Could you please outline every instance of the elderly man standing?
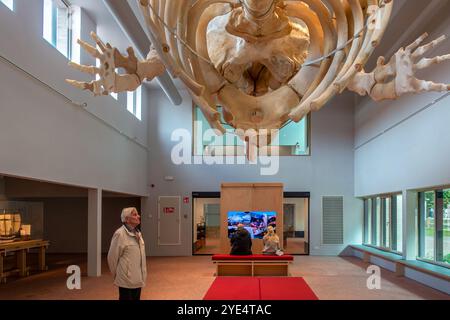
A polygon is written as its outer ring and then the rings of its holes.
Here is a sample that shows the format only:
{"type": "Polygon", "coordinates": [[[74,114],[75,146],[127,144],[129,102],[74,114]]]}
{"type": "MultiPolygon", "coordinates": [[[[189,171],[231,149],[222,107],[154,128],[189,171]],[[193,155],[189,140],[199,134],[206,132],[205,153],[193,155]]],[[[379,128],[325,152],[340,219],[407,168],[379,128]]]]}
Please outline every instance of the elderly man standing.
{"type": "Polygon", "coordinates": [[[141,222],[140,217],[136,208],[124,208],[121,214],[121,220],[123,224],[119,229],[117,229],[113,236],[108,254],[108,264],[114,279],[114,283],[119,289],[119,300],[140,300],[141,288],[145,286],[147,274],[146,267],[146,262],[145,245],[141,233],[138,228],[141,222]]]}

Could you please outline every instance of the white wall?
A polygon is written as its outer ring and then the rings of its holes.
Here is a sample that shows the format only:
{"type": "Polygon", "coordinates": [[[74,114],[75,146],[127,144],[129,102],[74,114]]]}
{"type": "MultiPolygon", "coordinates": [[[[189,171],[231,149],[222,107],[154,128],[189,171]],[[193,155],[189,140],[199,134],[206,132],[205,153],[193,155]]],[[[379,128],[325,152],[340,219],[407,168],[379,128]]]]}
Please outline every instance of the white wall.
{"type": "MultiPolygon", "coordinates": [[[[47,198],[39,199],[43,204],[44,238],[51,242],[47,252],[54,253],[83,253],[87,252],[88,246],[88,199],[76,197],[64,198],[47,198]]],[[[108,252],[112,237],[115,231],[121,226],[120,215],[122,208],[133,206],[139,209],[139,198],[117,198],[103,197],[102,202],[102,231],[101,240],[103,253],[108,252]]]]}
{"type": "MultiPolygon", "coordinates": [[[[68,60],[42,38],[42,1],[15,0],[15,12],[10,11],[4,6],[0,6],[0,55],[70,98],[74,101],[87,103],[89,112],[78,106],[72,104],[62,97],[1,59],[0,64],[0,174],[23,177],[92,188],[96,188],[137,195],[145,195],[147,178],[147,116],[145,106],[143,110],[143,122],[139,121],[111,97],[94,98],[89,94],[72,88],[64,82],[65,78],[88,80],[80,73],[70,69],[67,65],[68,60]],[[90,114],[96,115],[100,120],[90,114]]],[[[87,34],[94,25],[86,15],[83,21],[82,39],[87,40],[87,34]]],[[[84,54],[83,62],[89,61],[84,54]]],[[[144,107],[147,100],[144,93],[144,107]]]]}
{"type": "MultiPolygon", "coordinates": [[[[443,95],[445,93],[429,93],[425,94],[404,96],[396,101],[377,103],[364,99],[356,109],[355,122],[355,195],[364,196],[420,188],[445,185],[450,184],[450,137],[449,130],[450,108],[450,97],[446,98],[419,113],[414,114],[443,95]]],[[[448,61],[419,73],[419,78],[439,82],[450,83],[450,62],[448,61]]],[[[430,34],[429,41],[443,34],[450,35],[450,18],[446,19],[430,34]]],[[[436,49],[427,53],[427,57],[445,54],[450,52],[450,41],[447,40],[436,49]]],[[[397,44],[398,49],[406,43],[397,44]]]]}
{"type": "Polygon", "coordinates": [[[152,95],[149,113],[149,184],[156,185],[150,191],[150,212],[144,215],[144,228],[146,228],[149,246],[148,253],[152,255],[190,255],[192,246],[192,204],[182,204],[182,246],[156,247],[157,213],[157,197],[173,195],[190,196],[193,191],[220,191],[221,182],[284,182],[285,191],[311,191],[311,254],[336,255],[346,246],[321,246],[321,196],[326,195],[344,195],[344,216],[345,244],[362,242],[362,206],[361,201],[354,199],[353,134],[353,95],[344,95],[334,100],[322,110],[312,115],[312,155],[308,157],[282,157],[279,172],[276,176],[261,176],[259,166],[253,165],[174,165],[170,159],[171,149],[178,143],[170,141],[172,131],[179,128],[184,128],[192,132],[192,102],[185,90],[181,92],[184,100],[182,106],[172,106],[161,91],[154,91],[152,95]],[[168,175],[173,176],[176,181],[168,182],[163,179],[168,175]]]}

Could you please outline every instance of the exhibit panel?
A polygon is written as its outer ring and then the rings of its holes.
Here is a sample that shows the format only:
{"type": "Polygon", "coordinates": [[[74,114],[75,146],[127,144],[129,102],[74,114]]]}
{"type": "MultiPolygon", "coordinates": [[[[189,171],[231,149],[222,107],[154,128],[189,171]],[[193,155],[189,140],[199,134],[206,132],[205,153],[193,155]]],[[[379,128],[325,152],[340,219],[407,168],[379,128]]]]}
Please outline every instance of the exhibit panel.
{"type": "Polygon", "coordinates": [[[283,184],[279,183],[222,183],[221,188],[221,224],[220,237],[221,243],[221,253],[225,254],[230,252],[230,229],[235,227],[240,223],[244,224],[245,228],[252,233],[252,252],[255,254],[262,253],[263,246],[262,237],[258,232],[265,232],[268,225],[275,223],[275,229],[280,238],[283,233],[283,184]],[[232,218],[238,216],[240,218],[232,218]]]}

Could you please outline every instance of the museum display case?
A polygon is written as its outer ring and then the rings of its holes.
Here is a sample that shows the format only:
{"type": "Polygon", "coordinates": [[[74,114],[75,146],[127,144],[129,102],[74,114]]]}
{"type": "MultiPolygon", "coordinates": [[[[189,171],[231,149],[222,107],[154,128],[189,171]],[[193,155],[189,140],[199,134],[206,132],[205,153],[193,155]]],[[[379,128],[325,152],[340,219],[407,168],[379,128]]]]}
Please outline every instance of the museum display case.
{"type": "Polygon", "coordinates": [[[23,215],[20,210],[0,209],[0,243],[5,243],[12,242],[18,240],[30,240],[31,236],[31,224],[25,224],[23,219],[23,215]]]}
{"type": "Polygon", "coordinates": [[[0,284],[4,282],[12,276],[26,277],[33,271],[43,271],[47,270],[45,255],[50,241],[42,240],[41,236],[42,232],[41,228],[42,214],[42,210],[33,210],[33,206],[29,203],[28,204],[15,202],[10,202],[0,208],[0,284]],[[35,235],[31,236],[32,226],[35,235]]]}

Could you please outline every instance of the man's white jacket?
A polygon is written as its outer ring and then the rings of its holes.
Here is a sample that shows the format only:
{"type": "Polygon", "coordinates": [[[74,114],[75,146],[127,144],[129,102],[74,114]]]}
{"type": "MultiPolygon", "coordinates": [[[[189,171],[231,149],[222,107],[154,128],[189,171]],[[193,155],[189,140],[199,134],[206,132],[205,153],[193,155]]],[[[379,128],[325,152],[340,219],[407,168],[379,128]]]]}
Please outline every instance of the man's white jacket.
{"type": "Polygon", "coordinates": [[[114,284],[119,287],[131,289],[140,288],[145,286],[147,274],[146,265],[146,257],[144,240],[139,232],[138,233],[140,239],[138,243],[138,237],[124,226],[122,226],[114,233],[108,254],[108,264],[114,279],[114,284]]]}

